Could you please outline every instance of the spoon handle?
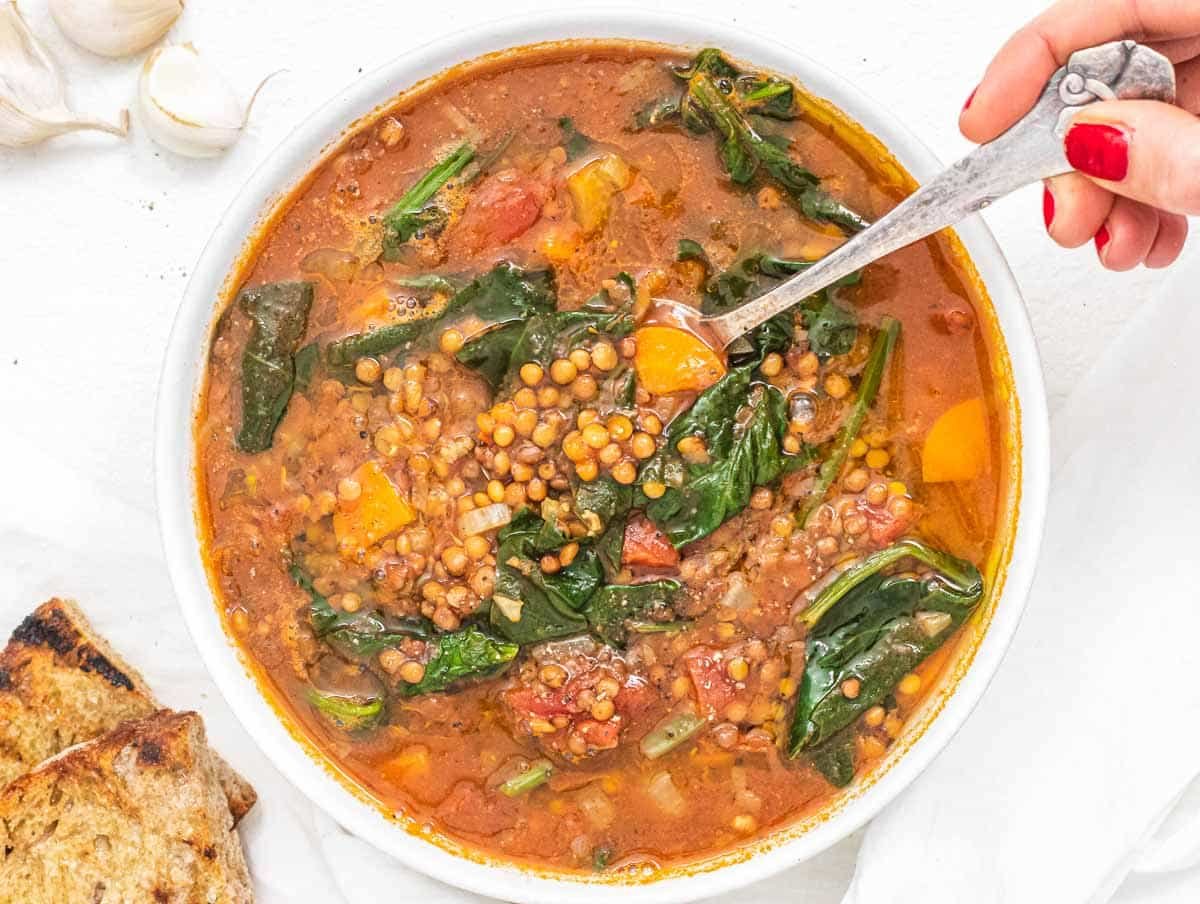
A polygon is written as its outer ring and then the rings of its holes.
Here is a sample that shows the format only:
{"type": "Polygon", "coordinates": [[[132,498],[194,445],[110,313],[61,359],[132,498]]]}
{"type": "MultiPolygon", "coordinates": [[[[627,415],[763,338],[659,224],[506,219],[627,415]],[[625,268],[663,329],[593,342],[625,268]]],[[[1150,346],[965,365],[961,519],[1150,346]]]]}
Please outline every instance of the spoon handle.
{"type": "Polygon", "coordinates": [[[1097,100],[1124,99],[1149,99],[1174,102],[1175,72],[1167,57],[1127,39],[1073,52],[1066,65],[1055,72],[1031,112],[994,140],[982,145],[917,190],[881,219],[799,274],[759,298],[724,315],[706,320],[706,324],[723,346],[831,284],[891,252],[956,223],[1019,187],[1072,170],[1064,153],[1063,138],[1075,113],[1097,100]]]}

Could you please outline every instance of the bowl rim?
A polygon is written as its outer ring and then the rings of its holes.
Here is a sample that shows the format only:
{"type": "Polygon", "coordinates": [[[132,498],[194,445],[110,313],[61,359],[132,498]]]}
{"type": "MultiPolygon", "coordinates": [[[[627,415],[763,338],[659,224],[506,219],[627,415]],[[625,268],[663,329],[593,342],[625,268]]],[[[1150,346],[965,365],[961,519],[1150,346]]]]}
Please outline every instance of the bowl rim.
{"type": "Polygon", "coordinates": [[[194,479],[194,407],[202,379],[212,324],[233,263],[239,259],[247,239],[347,127],[405,89],[458,64],[503,49],[549,41],[625,38],[694,48],[712,44],[773,71],[795,76],[814,95],[826,98],[881,141],[914,178],[922,182],[943,169],[936,156],[886,108],[816,62],[775,39],[720,21],[629,8],[583,8],[551,12],[521,13],[449,33],[363,75],[306,118],[255,170],[222,216],[192,272],[170,334],[157,397],[154,452],[157,507],[166,564],[188,628],[210,674],[247,733],[295,787],[348,830],[413,869],[451,885],[483,895],[550,904],[591,904],[619,894],[633,902],[676,902],[716,895],[763,879],[817,855],[865,824],[924,770],[964,722],[990,682],[1019,623],[1033,578],[1045,517],[1049,483],[1049,426],[1040,359],[1028,315],[1015,280],[993,236],[977,215],[955,229],[990,295],[1000,335],[1010,358],[1019,429],[1018,508],[1005,582],[991,619],[969,665],[938,713],[905,752],[862,792],[802,833],[749,856],[711,869],[672,872],[657,881],[626,884],[558,876],[495,859],[467,858],[422,838],[349,791],[330,763],[321,762],[263,694],[221,621],[200,554],[194,479]]]}

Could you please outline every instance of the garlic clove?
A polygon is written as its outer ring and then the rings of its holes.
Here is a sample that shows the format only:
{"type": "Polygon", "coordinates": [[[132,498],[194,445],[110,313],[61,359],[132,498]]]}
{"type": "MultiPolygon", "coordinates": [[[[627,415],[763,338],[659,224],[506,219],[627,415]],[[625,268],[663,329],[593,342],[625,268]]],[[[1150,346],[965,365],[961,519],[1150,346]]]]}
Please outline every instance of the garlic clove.
{"type": "Polygon", "coordinates": [[[191,44],[166,46],[153,51],[143,65],[139,83],[139,114],[145,128],[154,141],[173,152],[190,157],[210,157],[220,155],[237,141],[246,123],[258,89],[245,108],[220,73],[203,59],[191,44]]]}
{"type": "Polygon", "coordinates": [[[49,6],[54,19],[66,36],[76,44],[94,53],[109,57],[120,57],[139,52],[162,38],[183,11],[182,0],[50,0],[49,6]]]}
{"type": "Polygon", "coordinates": [[[128,129],[128,114],[123,112],[120,122],[114,124],[75,114],[65,104],[65,83],[57,65],[29,29],[14,1],[0,4],[0,146],[15,148],[29,146],[70,131],[95,130],[123,136],[128,129]]]}

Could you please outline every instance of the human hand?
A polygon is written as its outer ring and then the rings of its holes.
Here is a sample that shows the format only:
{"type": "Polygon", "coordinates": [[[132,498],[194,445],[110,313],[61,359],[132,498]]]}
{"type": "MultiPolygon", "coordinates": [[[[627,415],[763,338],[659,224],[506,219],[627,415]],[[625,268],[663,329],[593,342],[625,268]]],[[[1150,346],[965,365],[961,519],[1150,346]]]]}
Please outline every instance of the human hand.
{"type": "Polygon", "coordinates": [[[1016,33],[997,54],[961,112],[959,127],[965,136],[976,142],[989,141],[1011,126],[1033,106],[1048,79],[1075,50],[1129,37],[1160,51],[1176,65],[1178,105],[1138,100],[1096,102],[1075,117],[1065,136],[1066,156],[1077,172],[1047,180],[1043,203],[1044,220],[1051,237],[1063,247],[1076,248],[1093,239],[1102,265],[1111,270],[1129,270],[1141,263],[1150,268],[1168,267],[1181,252],[1189,228],[1185,215],[1200,214],[1200,121],[1194,113],[1200,112],[1200,3],[1195,0],[1061,0],[1016,33]]]}

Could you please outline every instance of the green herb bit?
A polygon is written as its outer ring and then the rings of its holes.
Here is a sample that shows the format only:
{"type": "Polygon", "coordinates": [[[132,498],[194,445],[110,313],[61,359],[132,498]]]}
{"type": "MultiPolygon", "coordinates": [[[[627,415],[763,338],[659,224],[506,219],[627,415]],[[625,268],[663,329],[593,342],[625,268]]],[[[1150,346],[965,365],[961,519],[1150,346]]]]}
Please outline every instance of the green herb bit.
{"type": "Polygon", "coordinates": [[[901,328],[900,321],[886,316],[881,323],[862,374],[858,394],[844,423],[836,436],[831,452],[821,465],[808,500],[798,516],[798,522],[802,528],[806,527],[813,515],[823,502],[830,488],[844,467],[851,446],[859,434],[868,412],[874,403],[889,361],[899,336],[901,328]]]}
{"type": "Polygon", "coordinates": [[[361,731],[376,726],[383,712],[384,701],[382,697],[365,700],[322,692],[310,687],[307,693],[307,699],[318,711],[336,726],[347,731],[361,731]]]}
{"type": "Polygon", "coordinates": [[[593,143],[591,138],[576,129],[573,119],[564,116],[557,121],[562,134],[562,144],[568,161],[573,161],[581,157],[588,152],[593,143]]]}
{"type": "Polygon", "coordinates": [[[499,786],[499,791],[508,797],[513,798],[527,793],[547,782],[554,771],[552,763],[545,759],[540,759],[530,763],[526,769],[499,786]]]}
{"type": "Polygon", "coordinates": [[[447,215],[444,210],[428,203],[450,180],[461,172],[475,157],[475,149],[468,143],[464,143],[425,173],[393,206],[384,216],[382,221],[384,229],[382,258],[386,261],[394,261],[399,257],[401,246],[419,234],[434,233],[444,227],[447,215]]]}
{"type": "Polygon", "coordinates": [[[658,759],[676,749],[695,735],[705,723],[704,719],[690,711],[682,711],[664,719],[642,739],[639,746],[644,756],[650,760],[658,759]]]}

